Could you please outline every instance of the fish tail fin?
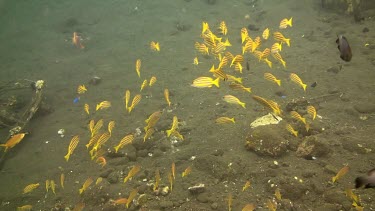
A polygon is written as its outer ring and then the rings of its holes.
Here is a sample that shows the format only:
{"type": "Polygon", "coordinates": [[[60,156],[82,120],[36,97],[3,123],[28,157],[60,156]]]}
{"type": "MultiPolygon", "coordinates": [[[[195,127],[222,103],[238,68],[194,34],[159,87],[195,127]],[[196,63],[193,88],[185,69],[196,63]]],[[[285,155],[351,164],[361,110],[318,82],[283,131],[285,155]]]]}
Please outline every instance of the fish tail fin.
{"type": "Polygon", "coordinates": [[[368,182],[367,177],[357,177],[355,180],[355,188],[358,188],[366,186],[368,182]]]}
{"type": "Polygon", "coordinates": [[[219,88],[220,86],[219,85],[220,77],[216,78],[213,82],[214,85],[219,88]]]}
{"type": "Polygon", "coordinates": [[[305,84],[301,84],[304,91],[306,91],[306,89],[307,85],[305,84]]]}
{"type": "Polygon", "coordinates": [[[288,20],[288,24],[291,28],[292,26],[292,18],[294,17],[292,17],[288,20]]]}
{"type": "Polygon", "coordinates": [[[171,135],[172,131],[173,130],[166,130],[167,136],[168,137],[171,135]]]}
{"type": "Polygon", "coordinates": [[[244,108],[246,108],[246,104],[244,103],[240,103],[240,105],[244,108]]]}
{"type": "Polygon", "coordinates": [[[114,147],[116,154],[118,152],[119,148],[119,146],[115,146],[117,147],[114,147]]]}
{"type": "Polygon", "coordinates": [[[70,154],[68,152],[68,154],[64,156],[65,159],[68,163],[69,157],[70,159],[70,154]]]}
{"type": "Polygon", "coordinates": [[[276,80],[276,83],[279,85],[277,86],[281,86],[281,80],[276,80]]]}
{"type": "Polygon", "coordinates": [[[288,46],[289,48],[290,46],[290,39],[285,39],[285,41],[288,46]]]}

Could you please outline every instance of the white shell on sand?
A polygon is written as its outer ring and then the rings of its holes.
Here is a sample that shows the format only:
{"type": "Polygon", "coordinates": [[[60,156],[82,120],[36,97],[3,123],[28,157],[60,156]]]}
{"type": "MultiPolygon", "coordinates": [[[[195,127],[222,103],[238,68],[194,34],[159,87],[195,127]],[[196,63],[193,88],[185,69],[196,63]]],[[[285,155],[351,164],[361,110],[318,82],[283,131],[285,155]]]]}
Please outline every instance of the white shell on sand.
{"type": "Polygon", "coordinates": [[[253,128],[260,126],[263,126],[273,124],[278,124],[281,120],[282,122],[282,118],[278,116],[274,115],[273,115],[270,113],[266,115],[258,118],[250,124],[250,127],[253,128]]]}

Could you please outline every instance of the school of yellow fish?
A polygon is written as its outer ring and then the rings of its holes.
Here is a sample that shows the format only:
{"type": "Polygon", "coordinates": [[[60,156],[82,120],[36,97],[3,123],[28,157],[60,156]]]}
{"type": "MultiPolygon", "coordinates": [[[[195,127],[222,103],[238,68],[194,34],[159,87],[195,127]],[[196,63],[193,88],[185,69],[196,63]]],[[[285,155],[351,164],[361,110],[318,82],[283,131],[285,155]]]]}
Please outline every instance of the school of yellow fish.
{"type": "MultiPolygon", "coordinates": [[[[279,31],[272,32],[269,28],[265,28],[261,35],[251,37],[246,27],[239,30],[242,46],[242,52],[233,53],[228,50],[232,45],[227,36],[228,32],[227,24],[222,20],[218,25],[217,30],[213,31],[207,22],[202,22],[201,42],[196,41],[194,45],[198,55],[193,58],[193,65],[197,66],[201,65],[200,57],[207,56],[214,58],[217,63],[193,80],[191,86],[195,88],[220,88],[222,83],[234,91],[240,91],[251,94],[251,98],[268,112],[278,116],[288,115],[293,120],[285,124],[285,128],[292,135],[298,138],[298,131],[294,127],[303,125],[308,132],[310,123],[315,120],[318,115],[316,110],[312,105],[308,105],[304,116],[295,111],[285,114],[276,101],[252,94],[252,88],[242,83],[241,75],[245,66],[249,70],[249,56],[253,56],[258,63],[262,63],[271,70],[264,73],[264,79],[278,86],[282,86],[282,80],[277,77],[277,71],[271,73],[274,66],[273,62],[278,62],[283,68],[287,68],[287,63],[283,58],[282,53],[285,45],[291,47],[291,38],[287,38],[280,31],[292,26],[292,18],[284,18],[279,25],[279,31]],[[268,41],[272,33],[274,41],[268,41]],[[271,42],[270,47],[264,46],[271,42]]],[[[116,144],[112,144],[115,140],[109,142],[116,125],[115,121],[109,121],[106,129],[103,130],[104,119],[95,120],[91,119],[88,125],[88,139],[79,135],[73,136],[67,147],[67,152],[64,158],[68,163],[77,154],[83,152],[75,152],[78,145],[84,141],[89,157],[102,168],[107,164],[105,156],[106,151],[102,146],[113,148],[116,154],[123,148],[132,144],[136,138],[136,134],[123,134],[123,138],[116,144]]],[[[147,73],[142,72],[142,60],[138,58],[135,62],[135,73],[142,82],[131,100],[131,91],[126,89],[123,104],[124,112],[129,114],[141,104],[143,90],[153,87],[157,81],[157,77],[143,78],[147,73]]],[[[163,113],[162,111],[156,109],[145,121],[143,143],[152,138],[157,124],[163,113]]],[[[170,191],[172,191],[176,178],[176,164],[172,163],[170,169],[167,174],[161,174],[160,169],[156,169],[153,190],[158,190],[162,181],[161,175],[167,175],[170,191]]],[[[164,131],[167,138],[173,136],[181,140],[185,140],[179,129],[179,119],[175,114],[170,121],[170,127],[164,131]]],[[[138,193],[138,189],[132,189],[127,198],[122,197],[112,200],[113,206],[122,205],[129,209],[138,193]]],[[[110,109],[112,105],[110,101],[104,100],[96,104],[95,111],[90,111],[89,103],[84,103],[83,112],[90,117],[93,112],[105,112],[101,110],[110,109]]],[[[59,188],[64,189],[65,185],[65,175],[63,172],[60,176],[60,188],[53,179],[47,179],[45,183],[46,193],[51,190],[54,195],[59,188]]],[[[246,109],[250,106],[234,95],[224,93],[221,99],[226,103],[246,109]]],[[[270,210],[277,211],[277,205],[282,199],[281,190],[276,188],[273,200],[268,199],[264,206],[270,210]]],[[[0,145],[4,147],[6,151],[14,147],[25,137],[25,132],[13,136],[4,144],[0,145]]],[[[308,87],[296,73],[290,73],[289,78],[290,82],[294,83],[306,93],[308,87]]],[[[123,184],[129,182],[143,168],[136,164],[130,168],[123,180],[123,184]]],[[[219,114],[215,120],[216,124],[236,124],[235,117],[223,116],[219,114]]],[[[77,191],[77,195],[84,194],[94,182],[93,177],[89,176],[77,191]]],[[[358,198],[351,189],[346,189],[346,194],[353,202],[353,206],[357,209],[361,207],[358,198]]],[[[170,95],[169,89],[165,87],[164,91],[165,107],[171,107],[174,102],[170,95]]],[[[40,183],[33,183],[25,186],[22,193],[29,194],[40,186],[40,183]]],[[[179,166],[179,169],[184,169],[181,174],[181,179],[187,177],[193,171],[193,166],[179,166]]],[[[349,167],[345,166],[332,179],[333,184],[349,171],[349,167]]],[[[158,54],[161,50],[159,42],[151,41],[149,46],[152,51],[158,54]]],[[[84,48],[78,35],[74,32],[72,43],[82,50],[84,48]]],[[[76,94],[83,95],[90,91],[85,85],[78,85],[76,94]]],[[[231,192],[227,197],[227,209],[231,211],[234,198],[231,192]]],[[[246,204],[242,210],[249,211],[256,209],[256,204],[246,204]]],[[[81,201],[76,204],[74,211],[84,210],[85,204],[81,201]]],[[[251,183],[248,179],[242,187],[242,193],[251,188],[251,183]]],[[[17,210],[31,210],[33,205],[22,205],[17,210]]],[[[94,185],[99,185],[103,178],[98,177],[94,185]]]]}

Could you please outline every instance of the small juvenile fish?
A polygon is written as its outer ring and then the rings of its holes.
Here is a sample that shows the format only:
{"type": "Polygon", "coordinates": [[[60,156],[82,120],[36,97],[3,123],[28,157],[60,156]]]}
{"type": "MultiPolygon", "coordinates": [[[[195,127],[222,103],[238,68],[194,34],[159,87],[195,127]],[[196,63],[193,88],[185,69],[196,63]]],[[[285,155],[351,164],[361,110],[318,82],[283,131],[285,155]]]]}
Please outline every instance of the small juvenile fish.
{"type": "Polygon", "coordinates": [[[351,60],[352,56],[352,52],[349,44],[345,36],[341,35],[339,35],[336,41],[338,48],[340,52],[340,58],[345,61],[348,62],[351,60]]]}
{"type": "Polygon", "coordinates": [[[171,172],[169,172],[168,175],[168,180],[170,184],[170,187],[172,193],[173,188],[173,184],[174,180],[171,172]]]}
{"type": "Polygon", "coordinates": [[[292,81],[297,84],[301,86],[302,87],[305,92],[306,90],[307,85],[305,83],[304,84],[300,77],[296,74],[295,73],[291,73],[290,76],[291,81],[292,81]]]}
{"type": "Polygon", "coordinates": [[[288,26],[292,27],[292,17],[289,19],[285,18],[281,20],[279,27],[280,29],[284,29],[288,27],[288,26]]]}
{"type": "Polygon", "coordinates": [[[242,102],[236,97],[232,95],[225,95],[223,98],[224,101],[231,104],[237,104],[243,107],[243,108],[247,108],[245,106],[246,104],[242,102]]]}
{"type": "Polygon", "coordinates": [[[174,161],[171,165],[171,172],[174,180],[175,178],[175,164],[174,161]]]}
{"type": "Polygon", "coordinates": [[[155,133],[155,129],[154,128],[150,128],[146,130],[144,137],[144,142],[148,139],[155,133]]]}
{"type": "Polygon", "coordinates": [[[56,185],[54,180],[50,180],[50,186],[52,191],[56,196],[56,191],[55,193],[56,189],[56,185]]]}
{"type": "Polygon", "coordinates": [[[82,94],[86,92],[87,91],[87,87],[86,89],[85,85],[79,85],[77,89],[77,93],[80,94],[82,94]]]}
{"type": "Polygon", "coordinates": [[[159,169],[157,169],[155,173],[155,182],[153,188],[154,192],[155,191],[158,189],[160,180],[161,180],[160,175],[159,169]]]}
{"type": "Polygon", "coordinates": [[[370,188],[375,188],[375,168],[368,172],[366,176],[357,177],[355,180],[355,188],[361,188],[359,187],[370,188]]]}
{"type": "Polygon", "coordinates": [[[251,88],[249,87],[245,87],[241,84],[237,83],[232,83],[228,86],[232,89],[235,90],[245,91],[251,93],[251,88]]]}
{"type": "Polygon", "coordinates": [[[127,198],[120,198],[118,199],[113,201],[113,204],[118,205],[123,205],[121,204],[125,205],[126,205],[126,204],[128,200],[127,198]]]}
{"type": "Polygon", "coordinates": [[[281,201],[282,197],[281,193],[279,188],[276,188],[275,191],[274,196],[275,194],[276,199],[279,201],[281,201]]]}
{"type": "Polygon", "coordinates": [[[193,64],[196,65],[198,65],[199,64],[198,57],[195,57],[193,60],[193,64]]]}
{"type": "Polygon", "coordinates": [[[242,211],[251,211],[255,210],[256,206],[253,204],[246,204],[245,207],[243,207],[242,211]]]}
{"type": "Polygon", "coordinates": [[[160,46],[158,42],[151,41],[150,45],[150,49],[154,51],[158,51],[159,53],[160,49],[160,46]]]}
{"type": "Polygon", "coordinates": [[[46,188],[46,192],[48,192],[50,187],[50,180],[46,180],[45,184],[46,188]]]}

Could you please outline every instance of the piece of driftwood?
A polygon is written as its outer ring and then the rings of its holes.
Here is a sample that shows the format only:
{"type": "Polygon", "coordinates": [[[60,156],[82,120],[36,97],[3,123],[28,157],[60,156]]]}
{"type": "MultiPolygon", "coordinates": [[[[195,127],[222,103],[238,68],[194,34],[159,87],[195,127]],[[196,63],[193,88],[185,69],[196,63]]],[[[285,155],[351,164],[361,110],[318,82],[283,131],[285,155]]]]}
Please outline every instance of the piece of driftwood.
{"type": "MultiPolygon", "coordinates": [[[[33,88],[34,92],[30,103],[25,109],[23,113],[18,117],[14,117],[14,115],[12,114],[6,114],[0,115],[1,118],[5,118],[14,122],[15,122],[15,124],[11,126],[7,125],[10,129],[8,135],[4,141],[4,143],[11,137],[16,134],[20,133],[27,125],[39,108],[42,100],[43,95],[44,81],[42,80],[37,80],[39,81],[31,82],[31,87],[33,88]]],[[[1,169],[4,163],[6,156],[7,152],[4,152],[1,157],[0,160],[0,169],[1,169]]],[[[5,125],[4,123],[3,126],[5,125]]]]}

